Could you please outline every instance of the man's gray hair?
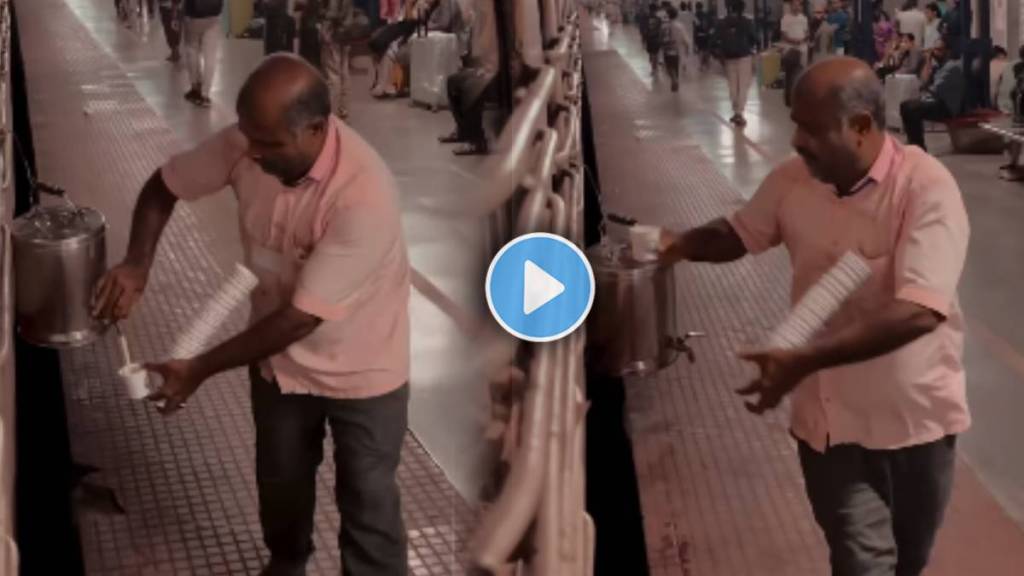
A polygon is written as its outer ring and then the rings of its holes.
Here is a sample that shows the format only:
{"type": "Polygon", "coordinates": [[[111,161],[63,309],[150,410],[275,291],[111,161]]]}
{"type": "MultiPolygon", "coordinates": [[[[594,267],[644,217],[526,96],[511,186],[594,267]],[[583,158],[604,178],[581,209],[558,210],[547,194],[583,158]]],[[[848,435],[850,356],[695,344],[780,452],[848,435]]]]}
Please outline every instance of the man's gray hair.
{"type": "Polygon", "coordinates": [[[285,112],[285,118],[289,129],[296,133],[316,121],[326,120],[331,115],[331,103],[329,89],[323,78],[318,74],[316,79],[310,82],[289,104],[285,112]]]}
{"type": "MultiPolygon", "coordinates": [[[[879,130],[884,130],[886,125],[886,116],[884,87],[875,74],[862,73],[850,75],[843,83],[836,86],[832,95],[833,101],[838,109],[837,120],[845,120],[858,113],[868,113],[879,130]]],[[[805,76],[814,68],[838,57],[830,57],[818,61],[803,71],[794,84],[794,88],[798,87],[805,76]]]]}

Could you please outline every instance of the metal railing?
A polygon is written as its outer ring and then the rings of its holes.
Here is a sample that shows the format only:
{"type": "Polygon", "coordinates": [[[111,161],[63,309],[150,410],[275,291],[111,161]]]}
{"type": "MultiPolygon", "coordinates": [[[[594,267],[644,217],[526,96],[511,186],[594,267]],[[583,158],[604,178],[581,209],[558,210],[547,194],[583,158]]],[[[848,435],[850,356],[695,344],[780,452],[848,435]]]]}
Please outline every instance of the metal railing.
{"type": "Polygon", "coordinates": [[[18,574],[18,550],[14,537],[16,511],[14,493],[15,463],[15,393],[13,335],[13,312],[12,241],[8,227],[14,203],[13,176],[13,128],[9,112],[10,100],[11,38],[12,14],[10,8],[10,0],[0,0],[0,136],[3,140],[0,155],[0,224],[2,251],[0,270],[0,574],[18,574]]]}
{"type": "MultiPolygon", "coordinates": [[[[417,291],[455,321],[462,331],[482,341],[476,354],[490,380],[493,406],[491,430],[499,430],[497,441],[502,447],[502,473],[496,495],[486,506],[468,547],[475,571],[492,574],[525,572],[545,576],[590,576],[593,566],[594,528],[584,506],[584,327],[556,342],[526,344],[495,330],[494,322],[460,306],[422,274],[413,269],[412,282],[417,291]]],[[[543,38],[547,50],[532,82],[515,93],[516,104],[489,156],[477,172],[478,193],[457,204],[432,206],[431,211],[461,218],[488,218],[487,260],[514,237],[535,231],[562,235],[582,247],[583,235],[583,167],[581,153],[582,58],[579,19],[574,3],[567,0],[545,0],[539,5],[529,2],[516,3],[516,22],[533,23],[540,29],[523,34],[523,38],[543,38]]]]}
{"type": "MultiPolygon", "coordinates": [[[[582,328],[566,338],[550,343],[528,344],[525,386],[505,401],[512,404],[499,412],[509,415],[504,425],[507,469],[497,496],[486,508],[469,547],[475,568],[490,573],[510,572],[518,567],[538,575],[565,576],[590,574],[593,554],[593,526],[584,509],[583,425],[584,389],[583,359],[584,333],[582,328]]],[[[583,181],[580,134],[582,71],[578,14],[570,2],[550,1],[542,3],[540,20],[546,45],[555,47],[545,52],[545,63],[530,86],[518,94],[518,104],[498,139],[497,152],[482,169],[491,191],[476,207],[483,213],[491,213],[493,252],[517,235],[535,232],[555,233],[582,245],[583,181]]]]}

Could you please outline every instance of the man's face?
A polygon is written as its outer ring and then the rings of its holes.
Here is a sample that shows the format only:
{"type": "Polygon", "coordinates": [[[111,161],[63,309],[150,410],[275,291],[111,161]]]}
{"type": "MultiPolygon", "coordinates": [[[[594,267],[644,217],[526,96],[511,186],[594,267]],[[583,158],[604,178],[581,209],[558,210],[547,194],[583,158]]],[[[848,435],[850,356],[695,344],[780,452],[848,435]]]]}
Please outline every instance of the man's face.
{"type": "Polygon", "coordinates": [[[260,166],[263,171],[275,177],[287,186],[293,185],[303,178],[315,162],[322,145],[322,134],[326,127],[324,120],[314,122],[297,130],[291,130],[281,118],[276,121],[261,121],[248,114],[239,114],[239,128],[248,141],[247,155],[260,166]]]}
{"type": "Polygon", "coordinates": [[[932,50],[932,54],[935,60],[939,62],[944,62],[948,56],[948,52],[945,45],[943,41],[939,40],[935,45],[932,50]]]}
{"type": "Polygon", "coordinates": [[[839,118],[836,105],[822,98],[801,94],[796,90],[794,99],[791,117],[796,126],[792,142],[794,149],[801,157],[814,177],[823,182],[837,185],[839,176],[849,166],[856,162],[857,137],[846,121],[839,118]]]}

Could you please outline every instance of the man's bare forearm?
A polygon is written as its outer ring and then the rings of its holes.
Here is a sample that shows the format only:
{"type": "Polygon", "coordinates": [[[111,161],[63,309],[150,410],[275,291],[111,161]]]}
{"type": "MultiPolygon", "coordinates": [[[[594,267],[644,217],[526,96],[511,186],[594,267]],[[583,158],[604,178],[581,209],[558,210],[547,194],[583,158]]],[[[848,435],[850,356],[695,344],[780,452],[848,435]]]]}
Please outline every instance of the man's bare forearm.
{"type": "Polygon", "coordinates": [[[129,243],[125,260],[128,263],[146,268],[151,266],[161,234],[175,207],[177,199],[168,189],[158,169],[150,178],[143,187],[136,202],[133,214],[129,243]]]}
{"type": "Polygon", "coordinates": [[[670,259],[697,262],[723,263],[735,261],[743,257],[748,253],[741,239],[726,219],[721,218],[699,227],[674,235],[671,246],[667,250],[667,254],[670,259]]]}
{"type": "Polygon", "coordinates": [[[892,352],[935,330],[945,320],[938,313],[914,303],[899,300],[895,300],[876,313],[859,318],[833,333],[815,340],[801,352],[808,358],[813,371],[866,361],[892,352]]]}
{"type": "Polygon", "coordinates": [[[235,336],[194,359],[204,379],[227,370],[256,363],[284,350],[289,346],[312,333],[322,323],[319,318],[301,311],[290,305],[286,305],[235,336]]]}

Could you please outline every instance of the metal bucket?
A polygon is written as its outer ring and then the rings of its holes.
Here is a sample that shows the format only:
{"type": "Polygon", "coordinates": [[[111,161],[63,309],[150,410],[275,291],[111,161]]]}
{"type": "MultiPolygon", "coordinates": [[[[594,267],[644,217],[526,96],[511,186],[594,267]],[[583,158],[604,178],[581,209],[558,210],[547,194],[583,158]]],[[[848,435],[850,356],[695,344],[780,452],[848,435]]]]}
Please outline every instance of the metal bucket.
{"type": "Polygon", "coordinates": [[[73,206],[69,204],[56,206],[37,206],[29,212],[13,221],[11,228],[13,241],[16,300],[15,308],[19,334],[26,340],[37,345],[56,348],[75,347],[91,343],[106,327],[90,315],[90,302],[94,286],[106,269],[105,219],[97,210],[73,206]]]}
{"type": "Polygon", "coordinates": [[[685,353],[692,363],[694,356],[685,340],[702,334],[690,332],[682,337],[678,335],[674,272],[671,266],[660,262],[642,262],[631,259],[625,246],[603,244],[590,249],[587,254],[595,276],[596,294],[593,307],[588,317],[587,329],[588,349],[588,368],[606,376],[648,375],[673,364],[681,353],[685,353]]]}

